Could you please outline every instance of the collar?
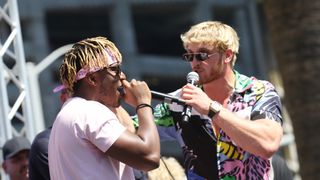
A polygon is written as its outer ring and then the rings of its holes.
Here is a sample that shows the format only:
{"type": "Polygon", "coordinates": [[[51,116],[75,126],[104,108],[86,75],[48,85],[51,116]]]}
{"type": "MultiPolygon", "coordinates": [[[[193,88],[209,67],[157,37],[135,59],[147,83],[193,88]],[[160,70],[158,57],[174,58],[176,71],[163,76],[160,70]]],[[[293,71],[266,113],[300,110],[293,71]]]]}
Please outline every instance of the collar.
{"type": "Polygon", "coordinates": [[[253,77],[250,78],[237,72],[236,70],[233,70],[234,73],[236,78],[235,87],[234,91],[238,93],[242,93],[247,90],[251,88],[253,85],[253,83],[252,83],[255,78],[253,77]]]}

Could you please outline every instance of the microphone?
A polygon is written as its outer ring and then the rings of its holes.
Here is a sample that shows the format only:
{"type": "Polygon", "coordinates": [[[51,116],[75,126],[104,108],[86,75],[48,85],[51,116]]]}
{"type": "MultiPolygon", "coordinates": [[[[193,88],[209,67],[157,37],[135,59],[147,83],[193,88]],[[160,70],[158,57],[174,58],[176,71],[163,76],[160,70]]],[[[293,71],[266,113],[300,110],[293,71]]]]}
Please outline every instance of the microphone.
{"type": "Polygon", "coordinates": [[[117,89],[121,96],[125,96],[126,92],[123,86],[119,87],[117,89]]]}
{"type": "MultiPolygon", "coordinates": [[[[191,117],[192,107],[189,105],[184,105],[183,111],[182,114],[182,121],[184,122],[188,122],[190,117],[191,117]]],[[[189,74],[188,72],[187,78],[187,82],[193,85],[197,86],[199,79],[199,75],[195,72],[190,72],[189,74]]]]}
{"type": "Polygon", "coordinates": [[[154,91],[151,90],[152,98],[155,99],[164,101],[166,103],[170,104],[174,102],[180,105],[185,105],[185,101],[176,97],[166,94],[154,91]]]}

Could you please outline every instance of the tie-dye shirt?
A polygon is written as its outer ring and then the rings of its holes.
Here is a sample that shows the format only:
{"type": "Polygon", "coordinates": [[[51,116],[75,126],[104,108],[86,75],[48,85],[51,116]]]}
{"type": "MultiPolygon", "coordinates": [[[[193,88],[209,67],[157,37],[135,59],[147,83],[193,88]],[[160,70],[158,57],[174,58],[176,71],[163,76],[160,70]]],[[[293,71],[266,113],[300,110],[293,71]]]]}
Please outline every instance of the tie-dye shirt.
{"type": "MultiPolygon", "coordinates": [[[[198,180],[207,179],[211,180],[218,179],[228,180],[251,179],[271,179],[272,170],[270,160],[249,153],[238,147],[226,133],[220,129],[217,137],[213,132],[211,120],[207,115],[200,114],[196,110],[192,109],[192,114],[188,122],[181,121],[181,113],[184,107],[173,102],[172,104],[163,103],[156,106],[154,114],[159,133],[161,140],[177,140],[181,146],[184,157],[184,166],[189,180],[198,180]]],[[[273,85],[266,81],[257,80],[256,78],[244,76],[235,71],[236,79],[236,85],[232,95],[230,97],[227,108],[241,117],[245,119],[253,121],[259,119],[266,118],[278,122],[282,125],[281,106],[280,99],[273,85]]],[[[179,97],[181,89],[169,94],[179,97]]]]}

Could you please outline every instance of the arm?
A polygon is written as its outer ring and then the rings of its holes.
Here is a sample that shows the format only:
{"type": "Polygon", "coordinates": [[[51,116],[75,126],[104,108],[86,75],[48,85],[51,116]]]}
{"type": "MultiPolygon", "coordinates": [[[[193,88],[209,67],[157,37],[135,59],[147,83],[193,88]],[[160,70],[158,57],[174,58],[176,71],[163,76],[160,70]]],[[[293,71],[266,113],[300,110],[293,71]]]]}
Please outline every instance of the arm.
{"type": "MultiPolygon", "coordinates": [[[[127,130],[123,133],[120,136],[112,146],[107,150],[106,154],[137,169],[148,171],[149,170],[157,168],[159,166],[160,154],[160,145],[159,138],[156,126],[153,119],[152,109],[148,107],[144,107],[137,110],[137,115],[139,119],[139,128],[135,134],[127,130]]],[[[141,82],[133,80],[130,83],[124,80],[123,84],[126,90],[126,96],[125,98],[126,102],[135,107],[140,104],[144,103],[149,105],[151,102],[151,94],[145,82],[141,82]]]]}
{"type": "MultiPolygon", "coordinates": [[[[270,118],[261,116],[261,117],[252,121],[241,118],[232,112],[225,108],[222,108],[212,119],[214,125],[220,127],[238,146],[251,153],[266,158],[270,157],[278,150],[282,136],[283,130],[280,124],[274,120],[270,120],[270,118]]],[[[186,103],[190,105],[194,108],[199,112],[203,114],[208,114],[209,110],[209,106],[212,101],[201,89],[191,85],[186,85],[183,89],[182,99],[183,97],[186,101],[186,103]]]]}
{"type": "Polygon", "coordinates": [[[277,122],[269,119],[259,119],[252,121],[245,120],[236,116],[235,114],[224,108],[213,118],[213,122],[221,128],[229,135],[238,146],[253,154],[258,155],[265,158],[269,158],[278,150],[282,136],[283,132],[281,125],[277,122]]]}
{"type": "MultiPolygon", "coordinates": [[[[169,104],[163,102],[154,106],[154,114],[153,112],[154,120],[155,124],[156,124],[159,135],[160,141],[170,141],[177,140],[177,134],[178,134],[176,130],[174,120],[172,115],[171,112],[169,104]]],[[[139,126],[139,120],[137,116],[137,115],[131,117],[133,118],[135,128],[138,128],[139,126]]]]}

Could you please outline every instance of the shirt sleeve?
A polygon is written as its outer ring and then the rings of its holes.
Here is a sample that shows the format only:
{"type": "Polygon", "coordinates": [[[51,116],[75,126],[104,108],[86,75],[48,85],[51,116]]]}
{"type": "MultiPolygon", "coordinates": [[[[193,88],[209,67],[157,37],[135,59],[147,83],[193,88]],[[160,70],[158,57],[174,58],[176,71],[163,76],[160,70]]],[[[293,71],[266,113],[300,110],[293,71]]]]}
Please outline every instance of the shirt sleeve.
{"type": "Polygon", "coordinates": [[[274,88],[266,88],[266,90],[262,95],[261,97],[254,106],[251,115],[251,120],[264,119],[268,119],[273,120],[282,124],[282,115],[281,109],[282,107],[280,98],[274,88]]]}
{"type": "Polygon", "coordinates": [[[92,103],[86,110],[86,114],[84,118],[76,124],[76,128],[80,128],[80,131],[82,131],[83,136],[99,149],[105,153],[120,136],[126,129],[119,121],[114,113],[106,107],[101,104],[97,103],[92,103]]]}

